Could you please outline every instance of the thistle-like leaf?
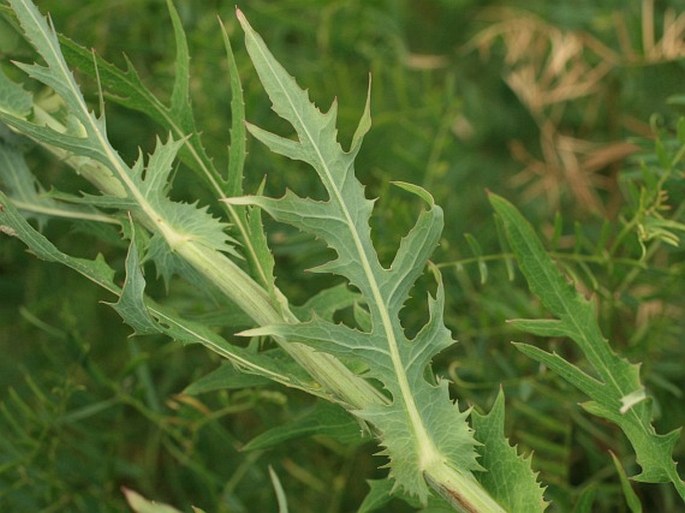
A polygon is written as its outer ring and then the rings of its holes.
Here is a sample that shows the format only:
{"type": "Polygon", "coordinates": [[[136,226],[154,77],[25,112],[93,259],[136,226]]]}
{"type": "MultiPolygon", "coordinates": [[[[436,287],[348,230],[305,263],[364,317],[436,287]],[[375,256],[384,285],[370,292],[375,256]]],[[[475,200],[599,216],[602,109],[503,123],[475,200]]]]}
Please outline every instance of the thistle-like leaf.
{"type": "Polygon", "coordinates": [[[207,211],[207,207],[200,208],[195,204],[191,204],[172,201],[169,197],[169,177],[175,157],[183,142],[170,139],[165,144],[157,139],[157,144],[146,165],[141,155],[132,168],[130,175],[135,188],[143,196],[145,204],[158,215],[158,219],[173,229],[173,238],[163,228],[154,234],[150,243],[149,257],[154,259],[159,273],[168,281],[172,273],[184,270],[183,264],[174,256],[175,245],[191,242],[213,249],[237,255],[232,245],[236,241],[226,234],[226,225],[210,215],[207,211]]]}
{"type": "Polygon", "coordinates": [[[476,460],[476,442],[466,420],[468,412],[461,412],[450,399],[446,382],[430,383],[425,378],[426,369],[435,355],[454,342],[443,321],[444,293],[439,273],[435,270],[437,289],[436,298],[429,298],[430,320],[413,340],[408,339],[400,323],[399,314],[416,279],[423,273],[429,257],[437,244],[443,227],[443,213],[427,192],[415,186],[404,186],[427,201],[427,210],[421,213],[414,227],[402,241],[390,269],[382,268],[373,245],[369,223],[374,201],[365,198],[363,185],[355,178],[353,165],[364,135],[371,126],[368,101],[349,151],[344,151],[336,140],[336,104],[323,114],[310,102],[307,94],[274,58],[240,12],[238,16],[245,32],[247,49],[273,105],[273,110],[294,127],[298,139],[289,139],[249,125],[250,132],[274,152],[307,163],[313,167],[328,193],[327,201],[314,201],[288,192],[281,199],[253,196],[235,199],[233,203],[258,205],[279,221],[288,223],[321,239],[337,253],[337,258],[318,267],[316,272],[329,272],[343,276],[360,291],[369,310],[371,321],[371,331],[363,332],[316,317],[304,324],[269,326],[249,331],[250,335],[278,335],[342,357],[352,355],[364,361],[368,368],[367,375],[380,381],[391,397],[390,404],[369,407],[354,413],[375,426],[390,461],[390,474],[401,488],[425,501],[429,494],[423,475],[436,465],[446,464],[465,474],[480,468],[476,460]]]}
{"type": "Polygon", "coordinates": [[[261,376],[285,385],[303,390],[313,395],[323,395],[321,387],[311,382],[305,372],[278,354],[258,353],[229,343],[219,335],[200,323],[189,321],[171,310],[143,296],[144,282],[138,266],[137,251],[131,248],[127,262],[127,279],[128,289],[125,293],[114,281],[115,272],[100,255],[93,260],[73,257],[62,252],[28,223],[4,193],[0,190],[0,235],[18,237],[39,259],[63,265],[76,271],[102,288],[118,297],[117,309],[134,328],[149,333],[154,326],[156,331],[184,344],[200,344],[225,358],[242,371],[261,376]]]}
{"type": "Polygon", "coordinates": [[[75,205],[58,200],[54,194],[48,194],[29,169],[24,159],[20,148],[11,143],[0,140],[0,188],[11,198],[13,202],[27,217],[36,219],[42,227],[51,217],[57,217],[86,220],[117,224],[116,220],[100,212],[91,205],[75,205]]]}
{"type": "Polygon", "coordinates": [[[160,331],[159,327],[151,317],[145,302],[145,281],[139,260],[135,225],[131,222],[131,241],[125,263],[126,277],[117,303],[109,303],[128,325],[135,329],[134,335],[154,334],[160,331]]]}
{"type": "MultiPolygon", "coordinates": [[[[170,186],[169,179],[173,163],[185,140],[169,138],[166,144],[159,142],[146,165],[141,155],[131,168],[121,158],[108,141],[104,113],[98,117],[90,111],[61,51],[59,40],[53,27],[29,0],[11,0],[11,5],[27,38],[44,60],[45,64],[17,64],[30,76],[51,87],[63,102],[67,115],[62,124],[51,118],[49,122],[35,114],[32,121],[14,110],[0,106],[0,119],[43,144],[59,149],[65,158],[91,159],[97,161],[96,172],[90,174],[89,179],[95,183],[103,193],[102,205],[106,205],[109,198],[114,197],[111,206],[122,204],[122,198],[133,203],[130,209],[136,219],[153,233],[147,257],[155,259],[159,273],[167,279],[173,272],[182,272],[188,267],[173,254],[179,246],[188,243],[210,249],[235,254],[232,246],[233,240],[225,234],[226,226],[207,212],[207,208],[171,200],[168,196],[170,186]]],[[[190,111],[187,102],[187,76],[176,79],[171,110],[181,117],[187,117],[190,111]]],[[[183,49],[185,42],[181,40],[177,43],[181,49],[177,61],[181,75],[187,75],[187,61],[183,49]]],[[[180,25],[170,2],[176,37],[182,39],[180,25]]]]}
{"type": "Polygon", "coordinates": [[[678,475],[672,454],[679,437],[679,429],[663,435],[657,434],[651,422],[652,416],[651,403],[640,380],[639,367],[616,355],[602,334],[592,305],[564,277],[554,264],[532,227],[513,205],[497,195],[491,195],[489,199],[503,223],[508,240],[531,290],[557,319],[512,321],[514,325],[528,332],[543,336],[565,337],[575,342],[584,353],[594,372],[594,377],[558,355],[527,344],[516,344],[519,350],[553,370],[593,400],[581,405],[589,412],[614,422],[622,429],[634,448],[637,462],[643,471],[632,479],[651,483],[672,482],[681,497],[685,500],[685,484],[678,475]]]}
{"type": "MultiPolygon", "coordinates": [[[[240,79],[228,36],[222,24],[231,90],[231,139],[228,171],[225,177],[220,174],[213,161],[206,153],[192,110],[189,94],[190,71],[187,41],[180,18],[172,0],[167,0],[167,6],[172,23],[176,47],[175,76],[169,107],[147,88],[131,63],[127,59],[127,68],[122,70],[66,37],[60,36],[62,50],[68,63],[82,71],[99,80],[107,97],[129,108],[145,113],[178,140],[183,140],[178,155],[183,162],[203,179],[218,198],[223,198],[242,194],[243,171],[246,151],[245,142],[244,103],[240,79]]],[[[273,257],[268,248],[258,209],[243,208],[225,205],[230,218],[240,236],[244,255],[255,277],[269,292],[273,293],[274,282],[273,271],[273,257]]]]}
{"type": "Polygon", "coordinates": [[[531,457],[525,458],[519,455],[514,447],[510,446],[504,435],[504,393],[500,390],[493,406],[488,414],[482,415],[476,412],[472,414],[473,426],[476,432],[476,438],[484,443],[481,452],[482,458],[479,462],[489,471],[480,477],[481,482],[491,493],[493,497],[505,508],[508,513],[534,513],[543,512],[548,505],[543,496],[544,489],[536,481],[536,475],[531,468],[531,457]]]}

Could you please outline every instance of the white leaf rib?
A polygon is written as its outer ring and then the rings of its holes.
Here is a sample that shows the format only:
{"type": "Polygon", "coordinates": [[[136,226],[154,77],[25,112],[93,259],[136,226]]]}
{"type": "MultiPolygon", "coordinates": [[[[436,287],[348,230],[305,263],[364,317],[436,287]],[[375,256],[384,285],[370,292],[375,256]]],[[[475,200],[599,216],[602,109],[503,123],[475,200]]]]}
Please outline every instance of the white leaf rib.
{"type": "Polygon", "coordinates": [[[344,199],[342,193],[336,185],[331,170],[314,137],[308,129],[299,109],[275,70],[261,45],[252,32],[247,32],[249,37],[278,85],[291,110],[315,154],[325,179],[328,183],[328,190],[341,212],[353,240],[355,249],[379,313],[395,375],[397,379],[402,402],[410,422],[421,470],[434,463],[441,460],[441,456],[423,422],[411,390],[400,354],[398,343],[391,318],[363,244],[344,199]]]}

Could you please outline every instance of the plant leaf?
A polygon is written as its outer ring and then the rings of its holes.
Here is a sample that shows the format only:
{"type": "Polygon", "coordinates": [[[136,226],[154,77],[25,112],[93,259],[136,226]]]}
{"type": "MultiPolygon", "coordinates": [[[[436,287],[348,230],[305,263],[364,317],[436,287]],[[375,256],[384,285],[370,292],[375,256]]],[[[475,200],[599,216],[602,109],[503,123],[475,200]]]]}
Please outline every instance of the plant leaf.
{"type": "Polygon", "coordinates": [[[134,328],[134,335],[143,335],[159,333],[160,329],[149,315],[144,296],[145,282],[138,255],[137,241],[134,225],[131,221],[131,239],[125,263],[126,277],[118,301],[114,303],[109,303],[128,325],[134,328]]]}
{"type": "Polygon", "coordinates": [[[477,439],[484,443],[480,452],[483,458],[479,461],[489,471],[479,477],[480,481],[497,501],[505,508],[508,513],[533,513],[546,511],[547,504],[543,496],[544,489],[536,481],[536,473],[531,470],[531,457],[524,458],[518,455],[515,447],[510,446],[504,434],[504,392],[500,389],[494,404],[488,414],[482,415],[474,411],[472,417],[477,439]]]}
{"type": "Polygon", "coordinates": [[[367,375],[380,381],[393,400],[389,404],[368,407],[354,413],[375,426],[390,461],[390,476],[396,481],[395,488],[400,488],[426,502],[430,491],[423,475],[445,465],[467,477],[480,468],[476,460],[476,442],[466,420],[468,412],[461,412],[450,399],[446,381],[430,384],[425,378],[426,368],[436,354],[454,343],[443,321],[444,292],[439,272],[434,270],[438,285],[435,298],[428,298],[430,319],[413,341],[408,339],[399,321],[399,313],[415,281],[423,272],[429,257],[438,242],[443,226],[443,214],[427,192],[415,186],[404,187],[428,201],[428,209],[421,213],[414,227],[401,242],[391,267],[387,270],[381,266],[372,242],[369,223],[374,202],[365,197],[363,187],[354,175],[353,165],[364,135],[370,126],[369,100],[366,106],[349,151],[344,151],[336,140],[336,102],[327,113],[322,113],[310,102],[307,94],[274,58],[239,10],[238,17],[246,35],[246,46],[275,112],[294,127],[298,139],[288,139],[248,124],[250,132],[273,151],[289,158],[305,162],[313,167],[328,193],[328,201],[314,201],[288,192],[280,199],[252,196],[230,200],[235,204],[258,205],[279,221],[288,223],[321,239],[337,253],[337,258],[313,270],[343,275],[362,295],[370,313],[371,331],[363,332],[316,317],[304,324],[268,326],[248,331],[243,335],[278,335],[342,357],[353,355],[368,365],[367,375]]]}
{"type": "Polygon", "coordinates": [[[370,489],[356,513],[369,513],[378,509],[386,505],[392,498],[392,489],[393,485],[388,479],[379,479],[375,480],[367,480],[370,489]]]}
{"type": "Polygon", "coordinates": [[[232,138],[229,150],[229,165],[226,182],[227,197],[243,195],[242,182],[246,151],[245,107],[241,82],[235,58],[230,41],[224,25],[221,24],[222,33],[227,59],[231,91],[231,110],[232,116],[230,133],[232,138]]]}
{"type": "Polygon", "coordinates": [[[614,453],[610,451],[610,454],[620,479],[621,487],[627,505],[632,513],[642,513],[642,506],[638,497],[631,485],[628,479],[621,463],[614,453]]]}
{"type": "Polygon", "coordinates": [[[358,303],[362,299],[359,294],[349,289],[346,284],[340,284],[329,288],[325,289],[314,295],[301,306],[293,307],[293,312],[301,319],[309,319],[314,315],[331,322],[335,313],[346,308],[351,307],[358,303]]]}
{"type": "MultiPolygon", "coordinates": [[[[172,138],[184,142],[179,149],[179,158],[203,179],[219,199],[242,193],[243,170],[245,158],[245,138],[244,105],[241,85],[236,64],[225,28],[221,25],[226,51],[232,95],[231,104],[232,118],[228,176],[224,179],[205,150],[193,114],[188,93],[189,71],[187,41],[179,17],[172,0],[166,0],[173,26],[176,45],[176,76],[169,106],[156,97],[143,83],[132,64],[127,60],[127,70],[122,70],[66,37],[59,37],[66,60],[81,71],[99,79],[108,97],[126,107],[145,113],[171,134],[172,138]]],[[[245,255],[255,276],[263,286],[272,293],[274,288],[273,258],[267,246],[259,211],[226,205],[230,218],[239,233],[245,255]]]]}
{"type": "Polygon", "coordinates": [[[269,472],[273,487],[276,494],[278,506],[278,513],[288,513],[288,509],[287,500],[284,490],[276,473],[270,465],[269,467],[269,472]]]}
{"type": "Polygon", "coordinates": [[[513,324],[535,334],[567,337],[575,342],[584,353],[595,374],[591,376],[563,358],[530,345],[520,344],[516,346],[529,356],[547,365],[593,400],[582,405],[589,412],[616,423],[623,431],[635,450],[637,462],[643,471],[632,479],[647,482],[672,482],[681,497],[685,500],[685,484],[678,475],[672,453],[679,438],[679,429],[664,435],[657,434],[651,422],[652,409],[639,376],[639,366],[617,356],[601,333],[593,307],[564,277],[556,267],[531,226],[514,206],[501,197],[491,194],[490,201],[503,222],[508,240],[531,290],[554,316],[555,320],[517,320],[513,324]]]}
{"type": "Polygon", "coordinates": [[[129,505],[135,513],[181,513],[180,511],[166,504],[156,502],[147,500],[141,495],[136,492],[123,486],[122,490],[129,505]]]}
{"type": "MultiPolygon", "coordinates": [[[[58,200],[54,194],[48,194],[30,171],[26,163],[20,148],[13,143],[0,140],[0,186],[18,208],[24,213],[26,217],[35,219],[41,227],[52,217],[59,217],[79,220],[87,220],[114,224],[118,224],[117,220],[100,212],[91,206],[70,204],[58,200]]],[[[0,85],[0,96],[2,93],[2,85],[0,85]]]]}
{"type": "Polygon", "coordinates": [[[361,428],[356,420],[340,406],[320,401],[303,416],[280,426],[272,428],[250,440],[242,449],[243,451],[267,449],[289,440],[311,436],[320,435],[331,437],[349,446],[357,445],[362,441],[361,428]]]}
{"type": "Polygon", "coordinates": [[[221,390],[231,390],[248,388],[262,386],[271,382],[261,376],[240,372],[232,364],[224,363],[214,370],[198,379],[185,388],[183,393],[190,395],[198,395],[203,393],[221,390]]]}
{"type": "MultiPolygon", "coordinates": [[[[174,340],[188,344],[200,344],[226,358],[243,371],[262,376],[287,386],[300,389],[318,397],[324,393],[298,366],[284,362],[282,357],[265,353],[258,353],[231,344],[203,324],[186,320],[171,310],[155,303],[145,297],[145,307],[150,317],[155,321],[157,332],[165,334],[174,340]]],[[[0,232],[20,239],[37,257],[49,262],[59,263],[76,271],[109,292],[120,297],[123,291],[114,281],[115,272],[100,255],[94,260],[73,257],[62,252],[27,222],[4,193],[0,190],[0,232]]],[[[139,294],[140,283],[135,287],[139,294]]]]}
{"type": "Polygon", "coordinates": [[[65,59],[73,66],[92,77],[98,77],[108,98],[128,108],[142,112],[149,116],[172,134],[175,139],[185,141],[179,153],[184,162],[216,190],[221,190],[222,180],[212,161],[205,152],[191,109],[188,86],[189,76],[189,67],[187,41],[177,12],[171,0],[166,1],[172,23],[176,47],[175,79],[171,96],[171,105],[167,106],[160,100],[145,86],[132,64],[127,60],[127,69],[123,71],[100,57],[93,55],[92,51],[63,36],[58,36],[65,59]]]}
{"type": "Polygon", "coordinates": [[[159,140],[146,166],[141,156],[136,162],[131,170],[131,178],[134,185],[150,208],[168,225],[173,228],[174,235],[171,241],[168,232],[159,231],[155,232],[150,243],[149,257],[156,261],[158,272],[168,281],[172,273],[185,269],[174,254],[175,244],[196,243],[208,248],[237,255],[231,244],[236,242],[226,234],[226,225],[209,214],[206,207],[200,208],[196,205],[172,201],[168,196],[169,186],[169,177],[175,157],[183,141],[175,141],[170,138],[165,144],[159,140]]]}
{"type": "Polygon", "coordinates": [[[27,116],[31,112],[33,105],[33,98],[32,94],[25,90],[18,84],[9,79],[2,69],[0,69],[0,104],[6,110],[19,117],[27,116]]]}

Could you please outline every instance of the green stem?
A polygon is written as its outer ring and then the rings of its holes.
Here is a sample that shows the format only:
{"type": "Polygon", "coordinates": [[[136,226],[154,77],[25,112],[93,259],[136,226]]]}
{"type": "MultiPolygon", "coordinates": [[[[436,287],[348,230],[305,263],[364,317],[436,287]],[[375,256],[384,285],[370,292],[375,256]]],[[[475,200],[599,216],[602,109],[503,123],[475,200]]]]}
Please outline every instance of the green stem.
{"type": "MultiPolygon", "coordinates": [[[[178,233],[145,201],[129,179],[123,162],[110,146],[104,134],[99,133],[99,127],[93,123],[91,127],[95,135],[94,139],[111,158],[111,169],[92,159],[71,154],[67,151],[42,142],[36,141],[68,164],[105,194],[123,198],[127,197],[139,201],[141,208],[134,218],[152,233],[160,233],[173,251],[187,262],[240,308],[259,326],[300,322],[284,305],[275,307],[269,293],[258,283],[223,253],[199,244],[178,233]]],[[[365,380],[352,372],[336,358],[325,353],[316,352],[308,346],[276,338],[279,345],[327,391],[330,399],[343,404],[349,409],[360,409],[373,404],[387,403],[388,399],[365,380]]],[[[34,116],[36,121],[62,133],[66,132],[66,127],[45,110],[34,103],[34,116]]],[[[276,290],[274,296],[283,295],[276,290]]]]}
{"type": "Polygon", "coordinates": [[[476,479],[470,474],[463,474],[444,462],[441,462],[424,471],[424,476],[429,485],[442,497],[453,506],[458,513],[508,513],[488,493],[476,479]]]}
{"type": "MultiPolygon", "coordinates": [[[[177,254],[189,263],[235,303],[260,326],[300,322],[287,308],[282,315],[272,304],[268,293],[244,271],[222,253],[188,241],[175,248],[177,254]]],[[[353,409],[367,407],[372,404],[388,402],[386,398],[366,381],[353,373],[336,358],[325,353],[315,351],[308,346],[277,338],[277,343],[325,388],[329,390],[339,402],[343,402],[353,409]]]]}

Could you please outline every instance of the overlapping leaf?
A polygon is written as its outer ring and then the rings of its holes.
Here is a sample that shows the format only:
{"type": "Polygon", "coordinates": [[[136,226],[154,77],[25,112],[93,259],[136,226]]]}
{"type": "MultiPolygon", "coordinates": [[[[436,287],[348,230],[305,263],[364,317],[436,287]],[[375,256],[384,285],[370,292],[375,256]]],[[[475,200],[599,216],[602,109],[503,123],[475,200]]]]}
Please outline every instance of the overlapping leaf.
{"type": "MultiPolygon", "coordinates": [[[[44,144],[48,144],[65,151],[67,156],[72,154],[96,160],[100,165],[102,176],[92,176],[104,194],[99,203],[104,206],[120,207],[122,196],[134,202],[131,208],[138,220],[154,233],[149,255],[156,260],[159,272],[166,278],[184,268],[165,246],[189,242],[220,251],[233,252],[230,238],[225,234],[226,225],[211,216],[204,207],[172,201],[168,196],[170,174],[173,162],[184,141],[170,138],[164,145],[159,141],[146,166],[142,157],[130,169],[107,140],[106,126],[103,112],[99,117],[90,111],[62,54],[57,35],[52,27],[33,4],[26,0],[12,0],[11,4],[25,34],[44,60],[45,64],[18,64],[28,75],[51,87],[59,95],[67,110],[68,116],[62,129],[28,120],[14,109],[0,107],[0,119],[44,144]]],[[[174,86],[172,111],[182,118],[188,116],[187,95],[187,84],[180,78],[174,86]]],[[[187,76],[187,60],[181,51],[178,64],[182,76],[187,76]]],[[[180,30],[177,19],[175,29],[180,30]]]]}
{"type": "Polygon", "coordinates": [[[309,344],[318,349],[344,357],[352,354],[366,363],[369,377],[378,378],[393,399],[390,405],[370,407],[355,413],[378,428],[390,462],[390,472],[399,487],[425,500],[429,492],[422,473],[433,464],[446,462],[465,473],[481,468],[476,461],[475,441],[466,421],[467,413],[460,412],[450,399],[446,382],[430,383],[425,379],[425,371],[434,355],[454,343],[443,321],[444,293],[439,274],[435,271],[438,284],[436,297],[429,299],[430,320],[413,340],[408,339],[400,325],[399,313],[415,281],[422,273],[430,255],[437,244],[443,225],[443,212],[421,188],[407,185],[403,186],[424,199],[428,207],[419,217],[414,227],[402,241],[390,269],[381,267],[372,243],[369,224],[374,202],[364,197],[364,188],[355,177],[353,165],[364,135],[370,126],[368,102],[349,151],[344,151],[336,140],[336,103],[324,114],[311,104],[307,95],[275,60],[240,12],[239,19],[245,31],[248,51],[277,114],[291,123],[297,133],[297,140],[287,139],[250,125],[251,133],[276,153],[311,164],[328,192],[328,201],[314,201],[289,192],[280,199],[253,196],[236,199],[236,203],[258,205],[279,221],[288,223],[321,239],[337,253],[337,258],[318,267],[316,271],[340,274],[362,293],[369,310],[372,330],[363,332],[316,317],[306,324],[269,326],[249,333],[278,335],[309,344]]]}
{"type": "Polygon", "coordinates": [[[255,352],[231,344],[204,325],[184,319],[173,311],[152,301],[144,295],[144,280],[140,270],[140,263],[135,246],[130,248],[126,263],[127,276],[122,289],[114,281],[115,272],[100,255],[94,260],[73,257],[62,252],[27,222],[4,194],[0,190],[0,233],[17,237],[39,258],[49,262],[59,263],[76,271],[109,292],[119,297],[114,306],[125,322],[141,333],[161,333],[185,344],[200,344],[226,358],[243,371],[258,375],[291,387],[298,388],[318,396],[322,391],[310,381],[304,372],[281,356],[255,352]]]}
{"type": "MultiPolygon", "coordinates": [[[[229,74],[231,95],[231,139],[228,170],[225,177],[218,171],[213,160],[206,153],[192,110],[189,94],[190,71],[188,45],[180,18],[171,0],[166,1],[173,28],[176,47],[175,78],[169,106],[162,101],[145,86],[132,64],[128,60],[126,69],[122,70],[66,37],[60,36],[63,52],[68,63],[99,80],[107,97],[129,108],[143,112],[171,134],[173,138],[183,142],[179,149],[178,157],[201,178],[218,198],[228,197],[242,194],[242,185],[245,156],[245,139],[244,106],[241,83],[229,39],[222,25],[229,74]]],[[[241,238],[244,254],[256,278],[264,287],[273,293],[273,257],[268,249],[259,210],[226,205],[227,212],[241,238]]]]}

